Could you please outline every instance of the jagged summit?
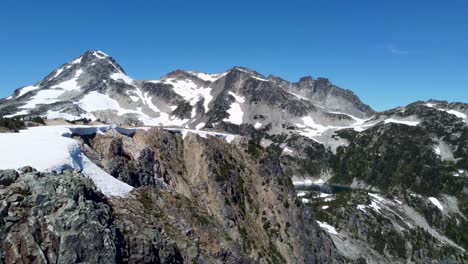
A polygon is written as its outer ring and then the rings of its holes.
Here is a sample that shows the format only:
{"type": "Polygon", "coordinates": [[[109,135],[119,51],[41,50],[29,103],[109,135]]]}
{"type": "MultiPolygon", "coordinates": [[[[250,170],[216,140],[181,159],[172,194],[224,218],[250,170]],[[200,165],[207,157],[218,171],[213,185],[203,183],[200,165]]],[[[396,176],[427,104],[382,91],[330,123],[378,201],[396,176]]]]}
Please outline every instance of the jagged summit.
{"type": "Polygon", "coordinates": [[[48,118],[58,118],[73,120],[85,118],[111,124],[173,126],[197,129],[205,127],[224,130],[227,123],[235,126],[250,125],[258,129],[267,128],[271,134],[283,133],[287,127],[294,128],[309,136],[321,135],[322,130],[332,126],[348,126],[359,120],[371,117],[375,113],[369,106],[361,102],[353,92],[337,87],[325,78],[302,77],[298,82],[289,82],[281,78],[270,75],[266,77],[254,70],[236,65],[224,72],[212,74],[185,70],[174,70],[158,80],[135,80],[127,76],[123,68],[110,56],[100,50],[88,50],[80,56],[61,66],[36,84],[17,89],[11,97],[4,99],[0,105],[0,115],[8,117],[22,115],[38,115],[48,118]]]}

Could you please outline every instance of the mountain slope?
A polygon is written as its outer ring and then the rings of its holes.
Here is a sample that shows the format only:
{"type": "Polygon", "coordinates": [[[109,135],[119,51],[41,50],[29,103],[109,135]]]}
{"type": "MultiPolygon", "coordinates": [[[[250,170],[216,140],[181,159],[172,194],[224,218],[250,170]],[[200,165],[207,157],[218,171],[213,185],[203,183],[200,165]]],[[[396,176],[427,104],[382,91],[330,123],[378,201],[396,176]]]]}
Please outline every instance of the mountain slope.
{"type": "Polygon", "coordinates": [[[8,117],[22,115],[38,115],[49,118],[59,118],[74,120],[85,118],[113,124],[173,126],[189,128],[216,128],[228,124],[236,125],[249,124],[256,128],[269,127],[269,133],[277,134],[285,131],[285,127],[296,126],[298,130],[319,130],[331,125],[341,126],[350,125],[361,119],[370,117],[375,113],[370,107],[364,104],[350,91],[339,88],[324,79],[314,80],[310,77],[303,78],[297,83],[290,83],[275,77],[267,78],[256,72],[242,67],[235,67],[221,74],[209,74],[178,70],[170,73],[155,81],[142,81],[134,80],[125,74],[124,70],[109,56],[99,51],[87,51],[82,56],[62,66],[34,85],[17,89],[12,96],[1,101],[0,106],[0,114],[8,117]]]}

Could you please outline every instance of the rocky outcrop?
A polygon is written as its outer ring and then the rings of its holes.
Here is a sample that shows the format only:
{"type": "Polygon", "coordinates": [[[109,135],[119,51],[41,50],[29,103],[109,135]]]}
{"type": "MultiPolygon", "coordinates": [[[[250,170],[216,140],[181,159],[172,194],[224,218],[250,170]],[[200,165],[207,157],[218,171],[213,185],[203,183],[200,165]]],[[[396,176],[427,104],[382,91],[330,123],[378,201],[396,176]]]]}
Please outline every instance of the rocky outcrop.
{"type": "Polygon", "coordinates": [[[44,174],[29,169],[19,175],[9,171],[1,171],[2,179],[0,186],[0,263],[9,263],[116,263],[117,255],[115,240],[115,229],[112,225],[112,211],[101,194],[97,193],[91,181],[72,172],[66,172],[60,175],[44,174]],[[10,175],[8,182],[4,181],[6,175],[10,175]]]}
{"type": "Polygon", "coordinates": [[[158,182],[158,188],[150,187],[155,184],[147,180],[144,185],[150,186],[137,190],[128,200],[115,200],[112,207],[116,209],[118,222],[129,226],[130,230],[123,233],[136,238],[123,242],[128,251],[142,250],[150,255],[139,254],[126,257],[136,262],[154,258],[154,238],[174,231],[173,242],[181,248],[182,259],[197,260],[207,258],[223,262],[231,260],[235,263],[244,261],[255,262],[262,259],[275,263],[335,263],[344,261],[338,254],[331,241],[318,226],[311,211],[295,200],[295,194],[290,177],[284,174],[279,162],[279,156],[275,149],[266,149],[248,140],[243,140],[229,144],[225,140],[213,137],[204,138],[190,133],[183,138],[181,134],[161,129],[152,129],[148,131],[140,130],[130,136],[111,133],[82,139],[83,148],[88,156],[110,173],[130,184],[138,183],[151,178],[158,182]],[[158,170],[141,171],[140,176],[126,166],[107,166],[110,164],[149,164],[158,170]],[[134,227],[145,231],[134,233],[134,227]],[[143,229],[140,223],[149,223],[143,229]],[[139,241],[139,244],[132,244],[132,240],[139,241]]]}
{"type": "Polygon", "coordinates": [[[25,263],[29,261],[39,263],[75,263],[79,262],[102,263],[342,263],[346,260],[338,253],[331,240],[316,223],[313,212],[296,199],[291,179],[283,173],[278,154],[275,149],[265,148],[245,139],[229,144],[223,139],[212,137],[204,138],[190,133],[183,138],[180,133],[159,129],[152,129],[148,131],[140,130],[127,136],[114,131],[108,133],[76,137],[81,142],[83,151],[97,164],[115,177],[139,188],[131,192],[128,198],[106,198],[97,190],[89,179],[69,170],[59,174],[41,173],[27,167],[19,171],[0,171],[1,221],[1,258],[4,263],[25,263]]]}

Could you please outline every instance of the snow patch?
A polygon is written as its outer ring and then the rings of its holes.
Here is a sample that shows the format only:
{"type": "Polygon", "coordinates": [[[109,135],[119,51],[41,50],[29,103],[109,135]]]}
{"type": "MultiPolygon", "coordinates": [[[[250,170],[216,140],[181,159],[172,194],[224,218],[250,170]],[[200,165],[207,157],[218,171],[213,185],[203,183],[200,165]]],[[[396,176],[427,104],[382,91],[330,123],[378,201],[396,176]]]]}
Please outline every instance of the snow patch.
{"type": "Polygon", "coordinates": [[[36,95],[29,101],[24,105],[19,108],[27,109],[31,109],[34,108],[38,105],[43,104],[51,104],[59,101],[59,99],[58,98],[65,92],[61,89],[49,89],[45,90],[42,90],[38,91],[36,95]]]}
{"type": "Polygon", "coordinates": [[[62,89],[66,91],[70,91],[72,90],[79,89],[80,87],[77,81],[83,72],[81,69],[78,69],[75,73],[74,77],[71,78],[71,79],[55,85],[49,88],[52,88],[50,89],[58,88],[62,89]]]}
{"type": "Polygon", "coordinates": [[[268,82],[268,80],[266,80],[266,79],[255,76],[250,76],[253,78],[257,80],[263,81],[264,82],[268,82]]]}
{"type": "Polygon", "coordinates": [[[236,135],[232,134],[216,132],[208,131],[197,130],[180,128],[163,128],[166,129],[164,130],[181,132],[183,136],[183,139],[189,133],[197,134],[198,135],[203,138],[208,138],[206,137],[210,136],[216,137],[224,139],[229,143],[231,143],[236,137],[236,135]]]}
{"type": "Polygon", "coordinates": [[[443,207],[439,200],[437,198],[433,197],[431,197],[427,198],[431,201],[430,202],[434,204],[439,210],[443,211],[443,207]]]}
{"type": "Polygon", "coordinates": [[[357,209],[362,211],[366,212],[365,207],[366,209],[366,205],[357,205],[357,209]]]}
{"type": "Polygon", "coordinates": [[[292,154],[294,153],[294,151],[286,147],[283,149],[283,153],[292,154]]]}
{"type": "Polygon", "coordinates": [[[203,106],[204,104],[205,113],[209,112],[209,103],[212,101],[213,97],[211,94],[211,88],[207,87],[201,87],[196,85],[193,81],[189,80],[177,80],[172,78],[168,78],[162,82],[172,85],[174,92],[181,96],[193,106],[199,101],[203,99],[204,101],[203,106]]]}
{"type": "MultiPolygon", "coordinates": [[[[108,95],[99,93],[97,91],[93,91],[86,95],[83,99],[78,102],[78,106],[87,112],[102,111],[106,110],[115,111],[118,116],[121,116],[127,114],[136,114],[139,120],[146,125],[150,125],[155,126],[159,125],[174,126],[182,126],[189,121],[187,119],[182,120],[177,118],[170,118],[169,114],[163,112],[159,112],[159,117],[152,118],[147,115],[142,111],[141,107],[135,110],[127,109],[122,108],[117,101],[109,97],[108,95]]],[[[154,111],[159,111],[156,106],[152,105],[151,99],[146,96],[141,95],[143,99],[150,109],[154,111]]]]}
{"type": "Polygon", "coordinates": [[[466,114],[463,113],[455,110],[442,110],[445,111],[450,114],[454,115],[459,118],[464,119],[468,118],[467,117],[466,114]]]}
{"type": "Polygon", "coordinates": [[[21,96],[25,95],[25,94],[38,89],[40,87],[36,86],[27,86],[25,87],[20,89],[19,94],[18,93],[17,97],[21,97],[21,96]]]}
{"type": "Polygon", "coordinates": [[[378,194],[374,193],[368,193],[368,194],[371,198],[371,204],[367,205],[358,205],[357,208],[358,209],[362,211],[366,212],[365,208],[370,208],[379,213],[380,213],[380,211],[384,205],[394,205],[396,204],[384,198],[378,194]]]}
{"type": "Polygon", "coordinates": [[[308,193],[304,192],[298,192],[296,196],[299,197],[303,197],[308,193]]]}
{"type": "Polygon", "coordinates": [[[187,72],[193,75],[194,75],[200,79],[204,80],[205,81],[213,82],[219,79],[225,75],[226,75],[226,73],[218,74],[211,74],[199,72],[189,71],[187,72]]]}
{"type": "Polygon", "coordinates": [[[235,92],[229,91],[228,93],[235,98],[236,102],[240,103],[244,103],[245,102],[245,98],[234,93],[235,92]]]}
{"type": "Polygon", "coordinates": [[[316,222],[318,223],[321,228],[325,230],[329,233],[336,235],[338,234],[336,230],[333,226],[330,225],[325,222],[322,222],[317,220],[316,222]]]}
{"type": "Polygon", "coordinates": [[[100,51],[96,51],[94,52],[93,53],[93,54],[96,58],[101,59],[105,59],[109,56],[104,53],[100,51]]]}
{"type": "Polygon", "coordinates": [[[404,124],[410,126],[416,126],[421,122],[417,121],[413,121],[399,120],[391,118],[387,118],[389,119],[385,119],[384,122],[385,124],[390,123],[404,124]]]}
{"type": "Polygon", "coordinates": [[[203,128],[206,124],[207,123],[202,123],[204,122],[197,124],[195,128],[197,129],[195,130],[199,130],[203,128]]]}
{"type": "Polygon", "coordinates": [[[14,114],[4,116],[4,117],[9,118],[11,118],[17,116],[30,114],[28,113],[31,111],[27,110],[22,110],[14,114]]]}
{"type": "Polygon", "coordinates": [[[119,71],[110,75],[110,78],[117,81],[122,81],[128,84],[133,85],[133,79],[129,77],[123,73],[119,71]]]}
{"type": "Polygon", "coordinates": [[[313,137],[322,135],[325,131],[331,128],[331,127],[324,126],[316,123],[313,119],[313,118],[309,116],[306,116],[301,118],[302,122],[305,127],[300,132],[301,135],[311,138],[313,137]]]}
{"type": "Polygon", "coordinates": [[[120,181],[109,174],[95,164],[88,158],[82,154],[82,173],[86,176],[92,179],[94,183],[100,190],[105,196],[128,197],[128,193],[134,189],[133,187],[125,183],[120,181]]]}
{"type": "Polygon", "coordinates": [[[45,118],[50,119],[62,119],[66,120],[73,121],[85,118],[88,119],[92,120],[96,119],[93,115],[88,113],[79,115],[80,116],[73,115],[68,113],[64,113],[59,111],[57,111],[50,110],[46,113],[45,118]]]}
{"type": "Polygon", "coordinates": [[[322,179],[318,179],[314,181],[310,178],[299,179],[295,177],[293,177],[293,185],[297,187],[298,186],[307,186],[316,185],[320,185],[324,183],[326,182],[322,179]]]}
{"type": "Polygon", "coordinates": [[[429,107],[435,108],[436,109],[440,111],[444,111],[450,114],[454,115],[459,118],[464,119],[468,118],[466,117],[468,116],[464,113],[451,109],[436,108],[436,104],[430,103],[426,103],[425,105],[429,107]]]}
{"type": "Polygon", "coordinates": [[[82,59],[82,57],[80,57],[76,59],[71,62],[71,64],[77,64],[81,63],[82,59]]]}
{"type": "Polygon", "coordinates": [[[309,99],[305,97],[298,94],[292,92],[288,90],[284,90],[287,92],[292,95],[296,97],[300,100],[307,100],[305,101],[309,100],[309,99]]]}
{"type": "Polygon", "coordinates": [[[70,138],[71,134],[87,133],[95,132],[98,130],[107,130],[112,128],[110,126],[92,127],[42,126],[44,127],[35,127],[20,131],[19,133],[6,133],[0,134],[0,169],[16,169],[26,166],[31,166],[41,171],[61,171],[65,169],[78,169],[82,171],[85,176],[90,177],[101,191],[108,196],[126,197],[133,188],[129,185],[120,181],[108,174],[93,163],[82,153],[78,142],[70,138]]]}
{"type": "Polygon", "coordinates": [[[229,115],[229,117],[228,118],[224,118],[223,121],[226,122],[238,125],[241,125],[243,121],[243,117],[244,113],[239,102],[233,102],[227,112],[229,115]]]}

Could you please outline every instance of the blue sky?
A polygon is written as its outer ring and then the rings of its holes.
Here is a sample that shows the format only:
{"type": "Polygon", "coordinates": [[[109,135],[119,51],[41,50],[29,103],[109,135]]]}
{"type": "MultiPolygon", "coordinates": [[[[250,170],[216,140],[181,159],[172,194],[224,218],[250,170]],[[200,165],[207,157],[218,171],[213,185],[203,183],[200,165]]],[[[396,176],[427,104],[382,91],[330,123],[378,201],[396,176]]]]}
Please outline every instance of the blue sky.
{"type": "Polygon", "coordinates": [[[420,100],[435,99],[468,102],[468,0],[424,1],[374,1],[347,0],[229,1],[143,0],[125,1],[45,1],[2,0],[0,4],[0,97],[5,97],[18,87],[35,83],[62,64],[90,49],[99,49],[114,57],[130,76],[137,79],[156,79],[173,69],[187,69],[208,72],[221,72],[235,65],[246,66],[266,75],[275,74],[293,82],[306,75],[326,77],[339,86],[352,90],[364,101],[378,111],[420,100]]]}

